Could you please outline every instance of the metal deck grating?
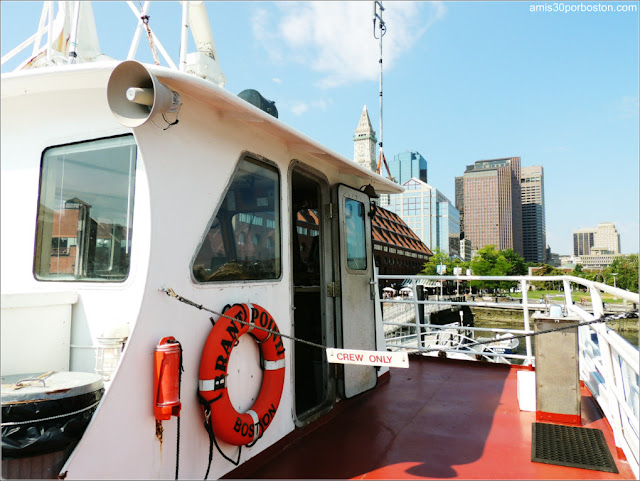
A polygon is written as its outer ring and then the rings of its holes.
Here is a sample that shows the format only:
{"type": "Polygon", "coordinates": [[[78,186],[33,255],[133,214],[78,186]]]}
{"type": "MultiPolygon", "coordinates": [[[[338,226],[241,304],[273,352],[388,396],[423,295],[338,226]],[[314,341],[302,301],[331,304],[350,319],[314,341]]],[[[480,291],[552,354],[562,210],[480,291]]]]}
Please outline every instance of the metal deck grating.
{"type": "Polygon", "coordinates": [[[588,428],[540,423],[532,423],[532,447],[531,460],[535,462],[609,472],[618,473],[618,470],[610,452],[603,434],[601,430],[588,428]]]}

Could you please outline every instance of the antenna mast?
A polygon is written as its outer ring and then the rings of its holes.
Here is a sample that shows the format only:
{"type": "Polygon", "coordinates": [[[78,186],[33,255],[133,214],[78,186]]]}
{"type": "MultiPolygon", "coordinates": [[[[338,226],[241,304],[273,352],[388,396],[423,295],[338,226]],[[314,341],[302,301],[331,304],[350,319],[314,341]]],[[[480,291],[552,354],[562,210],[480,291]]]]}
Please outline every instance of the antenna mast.
{"type": "Polygon", "coordinates": [[[383,66],[382,55],[383,51],[382,44],[382,39],[386,32],[386,25],[382,17],[382,13],[384,10],[381,0],[375,0],[373,4],[373,32],[374,38],[379,39],[379,47],[380,51],[379,60],[380,69],[379,82],[379,118],[380,126],[379,157],[376,170],[376,173],[381,174],[381,163],[383,162],[386,168],[389,178],[393,181],[383,150],[383,66]],[[376,36],[376,25],[377,21],[379,26],[379,36],[376,36]]]}

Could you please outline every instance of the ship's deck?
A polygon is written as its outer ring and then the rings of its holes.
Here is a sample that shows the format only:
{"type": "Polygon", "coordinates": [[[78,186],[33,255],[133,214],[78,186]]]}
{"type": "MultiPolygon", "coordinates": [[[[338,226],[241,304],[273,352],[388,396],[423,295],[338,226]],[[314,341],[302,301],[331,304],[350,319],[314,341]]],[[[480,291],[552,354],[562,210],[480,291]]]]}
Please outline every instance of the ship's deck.
{"type": "Polygon", "coordinates": [[[498,479],[635,479],[629,464],[620,457],[614,443],[612,430],[586,388],[581,388],[582,427],[602,429],[620,474],[531,462],[532,425],[535,421],[535,413],[520,411],[517,398],[517,370],[504,365],[412,357],[409,369],[394,369],[386,381],[380,382],[377,388],[352,400],[339,403],[325,419],[274,446],[267,452],[230,473],[227,477],[297,479],[308,478],[406,479],[431,478],[498,479]]]}

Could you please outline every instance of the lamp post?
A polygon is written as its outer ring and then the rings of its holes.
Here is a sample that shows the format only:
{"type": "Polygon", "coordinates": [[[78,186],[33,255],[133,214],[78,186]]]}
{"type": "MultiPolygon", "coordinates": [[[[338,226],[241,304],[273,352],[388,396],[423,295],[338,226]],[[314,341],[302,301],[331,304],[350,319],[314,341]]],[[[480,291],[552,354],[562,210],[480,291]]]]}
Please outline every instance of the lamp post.
{"type": "Polygon", "coordinates": [[[616,276],[619,274],[617,273],[612,273],[614,285],[614,288],[616,288],[616,276]]]}

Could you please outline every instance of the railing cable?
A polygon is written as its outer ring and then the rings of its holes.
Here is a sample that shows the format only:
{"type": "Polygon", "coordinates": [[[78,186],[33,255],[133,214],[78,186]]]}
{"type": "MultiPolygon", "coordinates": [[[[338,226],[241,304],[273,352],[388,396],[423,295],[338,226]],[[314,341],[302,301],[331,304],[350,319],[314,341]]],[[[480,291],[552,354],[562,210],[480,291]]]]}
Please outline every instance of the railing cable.
{"type": "MultiPolygon", "coordinates": [[[[284,334],[281,332],[262,327],[236,318],[232,318],[222,313],[204,306],[203,304],[198,304],[176,293],[170,288],[162,288],[158,290],[163,292],[169,296],[183,303],[233,321],[244,325],[251,326],[255,329],[260,329],[276,336],[280,336],[296,342],[298,342],[322,349],[329,349],[329,346],[316,343],[284,334]]],[[[529,337],[534,337],[543,334],[585,326],[597,323],[605,323],[611,321],[637,316],[637,314],[629,312],[615,315],[603,316],[600,318],[567,326],[563,326],[543,331],[512,336],[507,339],[517,339],[529,337]]],[[[464,345],[467,347],[493,343],[497,339],[490,339],[486,341],[477,341],[471,344],[464,345]]],[[[444,351],[448,350],[441,347],[433,347],[422,350],[419,352],[444,351]]]]}
{"type": "MultiPolygon", "coordinates": [[[[331,347],[298,338],[284,334],[278,331],[272,330],[237,318],[233,318],[226,315],[213,309],[208,308],[201,304],[198,304],[177,294],[170,288],[161,288],[160,291],[165,293],[169,296],[176,299],[181,302],[191,306],[200,309],[241,324],[254,327],[252,329],[260,329],[276,336],[280,336],[291,340],[295,342],[303,343],[321,349],[327,349],[331,347]]],[[[210,320],[214,323],[213,319],[210,320]]]]}

